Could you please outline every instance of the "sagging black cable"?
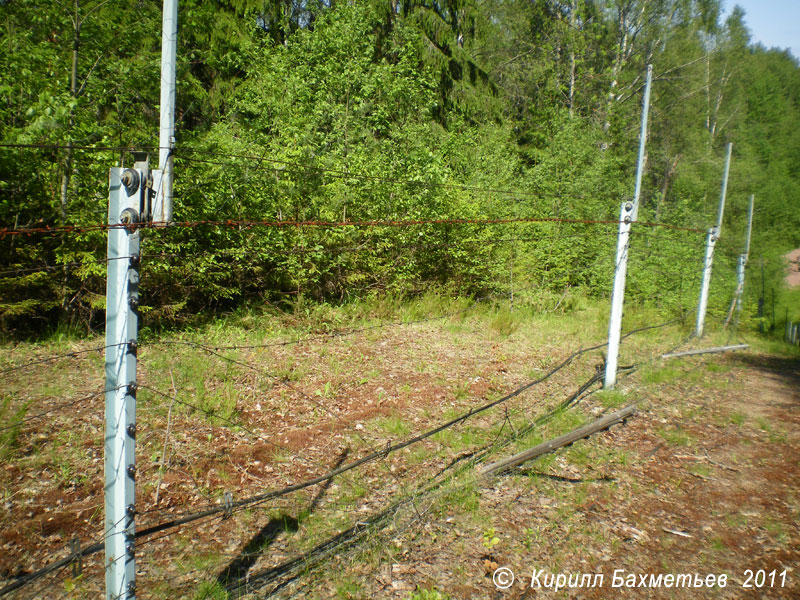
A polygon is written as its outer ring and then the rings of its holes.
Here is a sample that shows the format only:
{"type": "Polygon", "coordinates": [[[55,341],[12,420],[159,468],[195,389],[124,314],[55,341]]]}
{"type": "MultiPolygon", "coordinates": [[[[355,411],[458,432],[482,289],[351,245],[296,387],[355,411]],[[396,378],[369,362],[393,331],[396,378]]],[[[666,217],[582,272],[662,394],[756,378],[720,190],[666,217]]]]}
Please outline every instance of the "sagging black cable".
{"type": "MultiPolygon", "coordinates": [[[[299,556],[247,578],[245,582],[240,582],[227,586],[226,591],[230,593],[240,593],[243,587],[246,593],[263,587],[294,570],[299,565],[307,566],[311,563],[316,564],[322,560],[322,554],[355,543],[360,529],[375,525],[387,516],[395,512],[411,500],[412,494],[407,494],[404,498],[366,520],[338,534],[299,556]]],[[[529,433],[534,429],[550,420],[572,405],[596,384],[603,380],[604,368],[598,368],[597,372],[572,394],[554,408],[525,427],[516,431],[498,446],[496,440],[468,456],[469,462],[461,467],[460,472],[480,462],[484,456],[494,449],[507,447],[511,443],[529,433]]],[[[623,338],[647,329],[662,328],[674,323],[674,320],[657,325],[639,328],[627,332],[623,338]]],[[[640,366],[658,358],[659,353],[648,361],[620,367],[619,372],[631,372],[640,366]]],[[[425,495],[441,486],[441,482],[433,482],[424,490],[415,492],[415,495],[425,495]]],[[[266,594],[267,597],[294,580],[298,576],[294,576],[266,594]]],[[[434,476],[434,480],[460,461],[453,461],[434,476]]],[[[683,344],[684,340],[677,347],[683,344]]]]}
{"type": "Polygon", "coordinates": [[[389,446],[382,450],[373,452],[355,461],[312,479],[279,489],[235,501],[227,507],[219,506],[208,510],[171,520],[136,532],[136,537],[142,537],[191,522],[201,518],[221,513],[228,510],[256,504],[286,495],[319,484],[370,462],[387,457],[388,455],[426,439],[440,432],[518,396],[528,389],[545,381],[572,362],[578,356],[605,346],[608,342],[575,351],[558,365],[543,376],[516,389],[502,397],[465,413],[421,434],[389,446]]]}
{"type": "MultiPolygon", "coordinates": [[[[225,506],[218,506],[202,511],[167,521],[136,531],[135,539],[139,539],[202,519],[233,510],[262,503],[322,483],[365,464],[383,458],[397,451],[412,445],[520,395],[525,391],[545,381],[567,366],[576,358],[584,354],[607,346],[607,341],[574,352],[558,365],[541,377],[517,388],[508,394],[498,399],[471,410],[445,423],[423,433],[361,458],[318,477],[296,484],[236,501],[225,506]]],[[[78,553],[65,558],[25,576],[1,589],[0,597],[69,564],[79,556],[86,557],[101,551],[104,547],[104,542],[99,542],[84,548],[78,553]]],[[[592,378],[551,413],[550,418],[558,411],[571,403],[603,377],[599,369],[592,378]]],[[[628,332],[621,336],[621,340],[641,331],[667,326],[681,320],[676,319],[658,325],[641,327],[628,332]]]]}
{"type": "MultiPolygon", "coordinates": [[[[332,550],[340,550],[357,542],[360,533],[367,531],[412,501],[413,497],[427,495],[440,488],[443,482],[439,479],[443,473],[457,463],[453,462],[445,468],[439,471],[423,488],[407,494],[384,509],[351,527],[335,535],[303,554],[247,578],[245,582],[238,581],[225,587],[228,593],[252,592],[253,590],[261,588],[290,573],[300,566],[306,567],[310,564],[317,564],[332,550]]],[[[467,464],[460,467],[459,473],[482,461],[482,456],[496,446],[496,440],[485,447],[486,452],[474,453],[467,464]]],[[[562,410],[563,403],[540,418],[535,423],[542,424],[562,410]]],[[[264,596],[267,597],[296,578],[296,576],[283,582],[264,596]]],[[[518,432],[498,448],[502,448],[522,434],[518,432]]],[[[596,379],[593,379],[584,384],[581,389],[590,387],[596,379]]],[[[580,395],[580,391],[573,394],[570,398],[580,395]]]]}

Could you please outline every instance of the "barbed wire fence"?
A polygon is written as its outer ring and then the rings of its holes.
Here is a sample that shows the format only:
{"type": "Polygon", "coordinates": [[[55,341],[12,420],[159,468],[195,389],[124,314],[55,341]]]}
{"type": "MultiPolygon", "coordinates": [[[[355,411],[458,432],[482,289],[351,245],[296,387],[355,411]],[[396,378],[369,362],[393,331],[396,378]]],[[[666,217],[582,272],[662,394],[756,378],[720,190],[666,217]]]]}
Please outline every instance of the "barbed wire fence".
{"type": "MultiPolygon", "coordinates": [[[[455,299],[427,308],[348,327],[310,325],[301,335],[269,332],[262,341],[246,334],[242,344],[189,335],[149,334],[138,343],[140,433],[137,484],[142,505],[137,510],[136,551],[139,558],[139,595],[157,597],[166,583],[157,563],[166,557],[183,563],[176,587],[184,591],[201,584],[216,585],[232,595],[279,590],[293,582],[302,570],[316,568],[332,553],[355,552],[360,540],[386,537],[386,523],[391,520],[394,534],[420,521],[437,499],[455,492],[472,466],[514,443],[591,392],[601,380],[604,342],[579,347],[568,353],[542,357],[537,377],[498,377],[496,381],[449,378],[416,392],[420,398],[430,395],[421,414],[406,411],[398,399],[382,403],[387,387],[410,388],[415,378],[377,373],[364,383],[349,373],[327,389],[314,369],[330,369],[334,363],[306,366],[301,363],[338,342],[338,348],[397,352],[422,331],[419,326],[454,327],[465,337],[482,335],[480,317],[488,311],[529,310],[527,314],[563,311],[572,285],[568,283],[540,302],[536,294],[557,288],[565,275],[526,266],[526,251],[536,250],[535,260],[546,257],[548,245],[577,243],[597,228],[613,241],[618,221],[541,215],[481,218],[401,218],[345,220],[207,219],[177,221],[169,228],[145,227],[154,237],[189,234],[199,229],[240,232],[260,227],[315,232],[280,249],[282,256],[389,256],[397,266],[417,252],[423,255],[451,249],[499,249],[489,258],[511,262],[511,279],[468,299],[455,299]],[[284,546],[271,558],[264,555],[280,534],[304,527],[321,513],[331,521],[320,526],[314,536],[284,546]],[[429,241],[426,233],[450,227],[474,227],[480,232],[472,239],[429,241]],[[382,229],[417,232],[416,241],[392,239],[380,246],[382,229]],[[319,244],[331,231],[356,230],[364,237],[319,244]],[[372,412],[345,400],[359,386],[371,388],[357,396],[373,405],[372,412]],[[594,374],[576,386],[571,366],[594,374]],[[564,229],[520,232],[522,226],[553,225],[564,229]],[[444,389],[447,411],[435,402],[444,389]],[[200,549],[191,544],[193,536],[204,539],[200,549]],[[548,385],[548,395],[531,393],[548,385]]],[[[103,422],[100,400],[106,392],[100,375],[77,377],[100,364],[96,357],[110,346],[91,346],[37,358],[5,356],[0,371],[8,387],[8,421],[0,429],[18,447],[65,443],[54,434],[79,424],[77,435],[99,437],[103,422]],[[16,404],[32,374],[43,367],[71,373],[68,397],[44,386],[41,394],[16,404]]],[[[100,557],[108,531],[96,536],[102,503],[99,468],[93,469],[91,518],[70,517],[57,536],[36,536],[46,552],[8,554],[26,562],[7,574],[0,596],[18,592],[20,597],[69,597],[74,589],[100,590],[104,565],[100,557]]],[[[636,222],[631,238],[641,252],[632,254],[632,270],[668,264],[684,251],[696,256],[697,270],[685,259],[677,269],[665,268],[661,282],[642,282],[641,296],[658,289],[675,300],[663,305],[679,318],[630,329],[623,338],[645,330],[677,326],[692,313],[684,301],[696,288],[702,252],[699,229],[664,223],[636,222]]],[[[101,222],[81,225],[31,224],[0,229],[0,241],[64,235],[89,241],[84,260],[35,265],[15,264],[0,271],[0,278],[104,267],[93,234],[114,228],[101,222]]],[[[225,259],[229,268],[250,268],[265,254],[243,247],[141,253],[143,282],[190,260],[225,259]]],[[[312,170],[333,178],[513,196],[520,192],[369,176],[249,155],[232,157],[254,162],[264,170],[312,170]]],[[[33,495],[49,497],[37,506],[15,500],[25,482],[10,490],[9,514],[22,518],[21,511],[34,508],[41,521],[51,511],[61,518],[67,511],[45,506],[77,477],[72,473],[33,495]]],[[[475,356],[470,368],[486,370],[492,356],[475,356]]],[[[611,251],[596,263],[613,271],[611,251]]],[[[58,151],[60,146],[35,147],[35,151],[58,151]]],[[[569,272],[586,268],[576,259],[569,272]]],[[[85,149],[122,153],[122,148],[85,149]]],[[[669,339],[670,349],[687,341],[669,339]]],[[[71,483],[71,494],[87,486],[71,483]]],[[[640,364],[620,367],[624,374],[640,364]]]]}

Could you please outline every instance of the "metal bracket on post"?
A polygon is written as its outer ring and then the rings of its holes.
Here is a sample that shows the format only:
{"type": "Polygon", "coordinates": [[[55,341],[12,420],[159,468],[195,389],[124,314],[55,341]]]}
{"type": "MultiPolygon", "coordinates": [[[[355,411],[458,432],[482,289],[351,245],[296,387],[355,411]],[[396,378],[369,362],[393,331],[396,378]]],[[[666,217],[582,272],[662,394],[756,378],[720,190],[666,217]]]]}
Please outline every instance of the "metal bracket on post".
{"type": "Polygon", "coordinates": [[[615,386],[620,340],[628,257],[629,242],[634,206],[633,202],[627,201],[622,204],[620,215],[617,250],[616,255],[614,284],[611,303],[611,312],[609,324],[608,345],[608,355],[605,372],[604,389],[611,389],[615,386]]]}
{"type": "Polygon", "coordinates": [[[715,226],[708,230],[706,241],[706,250],[705,255],[701,289],[696,322],[695,336],[699,338],[703,335],[705,317],[707,308],[708,298],[712,268],[714,247],[718,237],[718,230],[715,226]]]}

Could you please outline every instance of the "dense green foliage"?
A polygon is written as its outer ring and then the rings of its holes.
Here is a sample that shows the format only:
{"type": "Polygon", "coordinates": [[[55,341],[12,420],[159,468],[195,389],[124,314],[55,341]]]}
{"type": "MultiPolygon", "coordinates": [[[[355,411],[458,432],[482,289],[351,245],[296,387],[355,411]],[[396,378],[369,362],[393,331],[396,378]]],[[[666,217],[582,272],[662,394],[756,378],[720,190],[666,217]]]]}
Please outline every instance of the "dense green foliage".
{"type": "MultiPolygon", "coordinates": [[[[529,217],[616,220],[621,200],[632,196],[645,68],[651,62],[655,72],[641,219],[704,229],[714,223],[726,142],[734,142],[728,204],[712,290],[712,310],[724,314],[735,283],[732,271],[741,248],[748,195],[757,194],[752,257],[764,256],[766,285],[779,286],[782,253],[800,245],[800,69],[791,54],[750,44],[743,13],[738,9],[722,24],[717,0],[444,0],[347,2],[342,0],[180,1],[175,220],[312,220],[335,221],[529,217]]],[[[552,308],[568,289],[599,297],[609,293],[616,234],[614,225],[521,223],[501,225],[429,225],[366,228],[182,227],[144,232],[143,309],[152,324],[253,301],[337,300],[372,293],[412,294],[436,285],[464,294],[504,293],[552,308]]],[[[108,167],[131,163],[126,149],[157,146],[161,16],[158,2],[106,3],[98,0],[43,4],[25,0],[0,1],[4,35],[0,57],[0,130],[3,144],[54,145],[58,148],[0,147],[0,227],[101,224],[106,217],[108,167]]],[[[64,322],[98,325],[104,304],[105,234],[91,233],[0,237],[0,325],[5,332],[37,330],[64,322]]],[[[629,297],[671,309],[694,307],[704,238],[694,233],[636,228],[632,242],[629,297]]],[[[747,285],[750,309],[762,286],[747,285]]]]}

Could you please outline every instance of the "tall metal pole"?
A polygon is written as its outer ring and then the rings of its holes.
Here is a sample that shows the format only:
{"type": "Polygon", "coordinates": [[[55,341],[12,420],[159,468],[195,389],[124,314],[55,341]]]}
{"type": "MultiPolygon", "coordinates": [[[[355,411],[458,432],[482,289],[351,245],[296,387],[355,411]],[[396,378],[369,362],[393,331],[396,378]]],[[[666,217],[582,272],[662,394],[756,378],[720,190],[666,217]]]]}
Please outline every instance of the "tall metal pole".
{"type": "Polygon", "coordinates": [[[149,171],[149,156],[135,153],[134,169],[111,168],[109,177],[108,258],[106,309],[106,347],[105,366],[106,392],[104,453],[105,499],[104,537],[105,541],[105,584],[107,600],[134,599],[136,594],[135,573],[135,488],[136,384],[138,320],[138,295],[140,248],[139,224],[146,222],[168,224],[172,217],[172,200],[175,88],[175,70],[177,47],[177,0],[163,0],[162,69],[159,146],[159,170],[149,171]]]}
{"type": "Polygon", "coordinates": [[[717,225],[716,226],[718,234],[721,234],[721,230],[725,204],[729,170],[733,144],[729,142],[726,148],[726,157],[723,176],[718,213],[717,225]]]}
{"type": "Polygon", "coordinates": [[[706,247],[699,304],[697,314],[695,335],[701,338],[703,331],[710,283],[714,246],[717,239],[717,230],[715,226],[708,230],[706,241],[706,247]]]}
{"type": "Polygon", "coordinates": [[[754,196],[755,195],[751,194],[750,199],[748,210],[748,224],[745,247],[744,253],[749,259],[749,254],[751,239],[752,226],[753,218],[754,200],[754,196]]]}
{"type": "Polygon", "coordinates": [[[178,0],[164,0],[163,6],[162,29],[161,89],[160,104],[159,157],[158,165],[162,173],[160,180],[155,182],[156,195],[152,221],[167,224],[172,220],[173,198],[173,152],[175,143],[174,130],[174,119],[176,95],[176,56],[177,52],[178,0]]]}
{"type": "Polygon", "coordinates": [[[737,271],[738,280],[736,306],[736,321],[737,323],[742,310],[743,294],[743,290],[745,282],[745,271],[749,258],[749,253],[751,238],[753,215],[754,199],[754,195],[751,194],[748,210],[748,227],[746,236],[745,249],[739,260],[740,265],[737,271]]]}
{"type": "Polygon", "coordinates": [[[633,202],[623,202],[620,213],[620,219],[615,267],[614,285],[612,293],[608,340],[608,356],[604,381],[604,388],[609,389],[613,388],[616,382],[616,375],[621,334],[622,318],[626,280],[629,243],[631,224],[637,220],[641,189],[641,184],[645,161],[645,154],[652,74],[652,65],[647,65],[646,87],[644,92],[637,167],[633,202]]]}
{"type": "Polygon", "coordinates": [[[695,333],[696,337],[702,337],[707,306],[713,260],[713,255],[714,245],[720,235],[721,227],[723,218],[726,194],[732,148],[732,143],[728,143],[718,212],[717,226],[710,229],[707,236],[705,257],[703,271],[700,296],[697,313],[695,333]]]}
{"type": "Polygon", "coordinates": [[[640,135],[636,177],[633,205],[632,221],[637,221],[640,201],[641,188],[641,184],[646,158],[645,154],[649,111],[650,95],[653,69],[652,65],[647,65],[646,83],[644,92],[642,114],[640,129],[640,135]]]}
{"type": "Polygon", "coordinates": [[[611,389],[615,386],[617,369],[622,319],[630,233],[632,221],[633,207],[632,202],[624,202],[621,208],[617,250],[616,254],[614,286],[612,293],[608,341],[608,355],[604,380],[604,389],[611,389]]]}
{"type": "Polygon", "coordinates": [[[106,307],[105,404],[105,518],[104,523],[106,600],[135,597],[134,528],[135,500],[136,370],[137,365],[138,299],[140,236],[137,226],[147,202],[148,171],[146,163],[137,162],[134,169],[111,168],[109,177],[108,250],[108,266],[106,307]]]}
{"type": "Polygon", "coordinates": [[[754,196],[751,194],[748,211],[748,222],[744,252],[740,254],[737,260],[737,285],[728,315],[725,321],[725,325],[727,328],[735,313],[736,317],[733,323],[738,323],[742,307],[743,290],[745,279],[745,271],[749,256],[750,241],[751,236],[754,196]]]}

